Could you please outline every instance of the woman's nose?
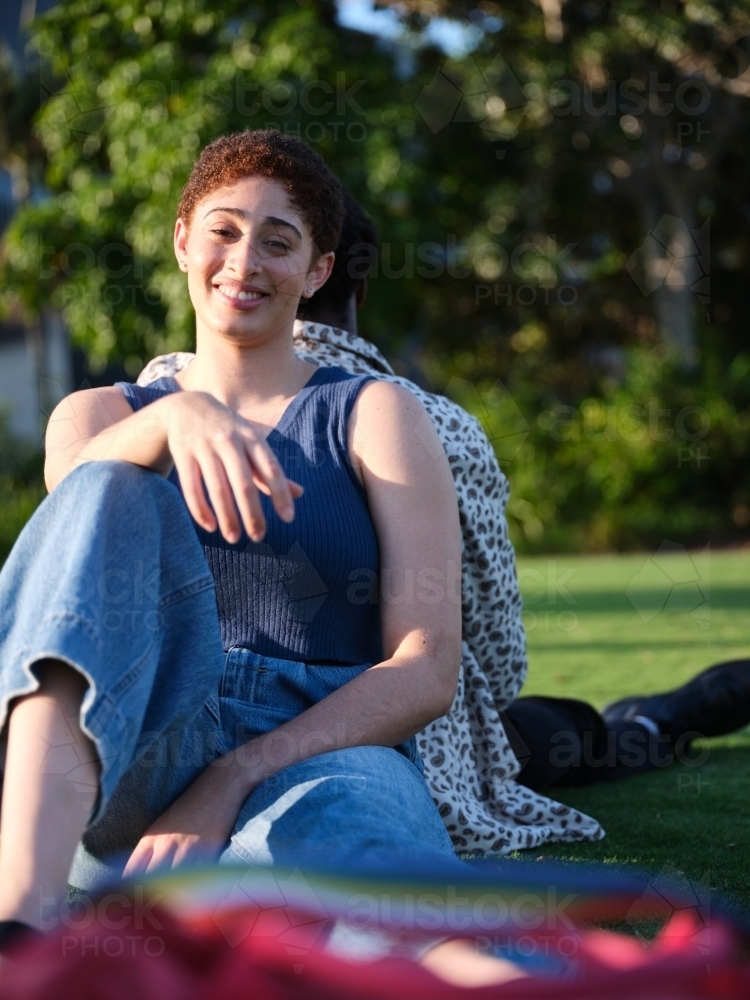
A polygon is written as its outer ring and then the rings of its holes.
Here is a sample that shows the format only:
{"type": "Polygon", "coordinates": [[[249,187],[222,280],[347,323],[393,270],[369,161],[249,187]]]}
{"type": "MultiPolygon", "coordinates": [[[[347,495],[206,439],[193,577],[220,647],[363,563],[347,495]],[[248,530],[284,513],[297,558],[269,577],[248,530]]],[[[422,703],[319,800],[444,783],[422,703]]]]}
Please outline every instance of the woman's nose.
{"type": "Polygon", "coordinates": [[[227,264],[241,277],[257,273],[262,263],[262,255],[256,244],[248,235],[233,244],[227,259],[227,264]]]}

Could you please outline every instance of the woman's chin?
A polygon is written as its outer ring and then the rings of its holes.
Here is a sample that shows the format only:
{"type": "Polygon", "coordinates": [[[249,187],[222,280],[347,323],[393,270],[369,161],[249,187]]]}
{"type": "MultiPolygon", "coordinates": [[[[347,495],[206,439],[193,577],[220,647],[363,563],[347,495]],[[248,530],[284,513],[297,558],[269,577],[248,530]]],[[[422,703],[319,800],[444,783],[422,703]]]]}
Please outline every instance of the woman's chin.
{"type": "Polygon", "coordinates": [[[230,311],[226,312],[222,311],[220,315],[214,312],[204,322],[204,326],[208,328],[213,335],[222,339],[251,346],[255,343],[267,341],[270,331],[277,331],[278,325],[269,313],[242,313],[230,311]]]}

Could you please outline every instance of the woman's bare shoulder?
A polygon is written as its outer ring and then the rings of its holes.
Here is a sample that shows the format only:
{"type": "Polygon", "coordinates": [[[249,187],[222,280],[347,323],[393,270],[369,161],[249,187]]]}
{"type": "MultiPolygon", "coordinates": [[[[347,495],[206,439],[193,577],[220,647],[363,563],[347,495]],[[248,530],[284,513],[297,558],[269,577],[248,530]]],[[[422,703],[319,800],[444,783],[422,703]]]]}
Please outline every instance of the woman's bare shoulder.
{"type": "Polygon", "coordinates": [[[91,426],[96,425],[96,432],[125,418],[133,412],[123,392],[116,385],[79,390],[64,397],[56,407],[49,420],[47,434],[65,431],[72,421],[79,425],[79,431],[89,430],[91,426]]]}
{"type": "MultiPolygon", "coordinates": [[[[427,481],[431,481],[436,472],[435,464],[448,468],[446,456],[432,421],[421,402],[407,388],[385,380],[374,380],[366,384],[358,395],[349,428],[350,453],[363,467],[408,478],[410,472],[426,476],[427,481]]],[[[444,478],[442,470],[437,473],[438,478],[444,478]]]]}
{"type": "Polygon", "coordinates": [[[405,422],[406,426],[413,426],[425,419],[431,426],[431,421],[423,405],[413,393],[401,385],[381,379],[375,379],[366,383],[358,394],[354,411],[355,418],[368,424],[382,420],[405,422]]]}
{"type": "Polygon", "coordinates": [[[133,412],[123,393],[119,388],[112,386],[80,390],[68,395],[57,405],[49,419],[45,436],[45,479],[49,490],[70,470],[70,456],[78,451],[94,436],[125,419],[133,412]]]}

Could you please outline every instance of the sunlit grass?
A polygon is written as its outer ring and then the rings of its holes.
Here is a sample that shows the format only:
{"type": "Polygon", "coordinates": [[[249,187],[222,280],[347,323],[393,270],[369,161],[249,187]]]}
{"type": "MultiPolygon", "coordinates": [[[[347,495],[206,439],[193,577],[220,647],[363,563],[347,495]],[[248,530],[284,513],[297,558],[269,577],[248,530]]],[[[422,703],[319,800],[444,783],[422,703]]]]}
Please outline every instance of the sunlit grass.
{"type": "MultiPolygon", "coordinates": [[[[655,561],[646,554],[615,556],[522,558],[518,566],[525,598],[530,670],[523,692],[585,699],[599,707],[628,694],[669,690],[715,662],[750,655],[750,552],[705,553],[700,555],[668,555],[655,561]]],[[[707,741],[708,757],[700,766],[678,766],[621,781],[553,793],[555,797],[598,818],[608,834],[602,842],[579,845],[551,845],[527,855],[636,865],[653,871],[676,870],[695,883],[708,883],[722,895],[750,907],[750,734],[750,727],[737,734],[707,741]]]]}

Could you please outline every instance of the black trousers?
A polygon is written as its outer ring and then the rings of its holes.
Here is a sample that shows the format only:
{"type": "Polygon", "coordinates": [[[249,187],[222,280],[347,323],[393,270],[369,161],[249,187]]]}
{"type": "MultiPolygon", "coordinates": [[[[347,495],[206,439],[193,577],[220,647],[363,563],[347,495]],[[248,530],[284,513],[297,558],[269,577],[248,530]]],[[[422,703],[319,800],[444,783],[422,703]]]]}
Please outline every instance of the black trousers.
{"type": "Polygon", "coordinates": [[[537,696],[517,698],[501,716],[511,746],[522,767],[516,781],[538,792],[552,787],[581,786],[603,781],[615,780],[669,765],[675,758],[684,759],[685,743],[672,745],[668,736],[662,735],[655,736],[643,725],[633,721],[609,723],[590,705],[579,700],[537,696]]]}

